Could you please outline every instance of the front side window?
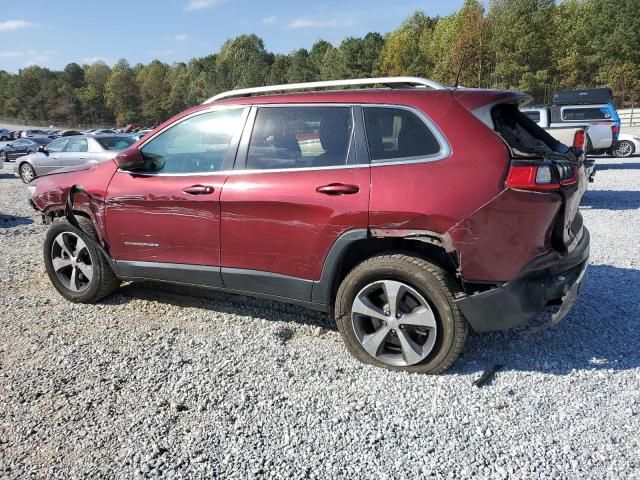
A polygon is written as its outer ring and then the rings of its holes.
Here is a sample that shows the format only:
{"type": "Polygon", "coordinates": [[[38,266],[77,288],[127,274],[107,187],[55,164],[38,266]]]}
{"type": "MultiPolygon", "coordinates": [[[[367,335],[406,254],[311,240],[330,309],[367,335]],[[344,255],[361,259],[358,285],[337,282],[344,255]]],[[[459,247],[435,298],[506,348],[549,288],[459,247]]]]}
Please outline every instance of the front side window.
{"type": "Polygon", "coordinates": [[[262,170],[269,169],[291,169],[315,167],[325,167],[346,165],[349,154],[353,131],[353,121],[350,107],[263,107],[258,110],[248,150],[246,168],[262,170]]]}
{"type": "Polygon", "coordinates": [[[47,151],[55,153],[63,151],[66,143],[67,143],[67,139],[63,138],[61,138],[53,141],[47,145],[47,151]]]}
{"type": "Polygon", "coordinates": [[[69,138],[65,151],[68,152],[75,153],[88,152],[88,144],[86,139],[82,137],[78,137],[74,138],[69,138]]]}
{"type": "Polygon", "coordinates": [[[381,107],[364,107],[365,124],[370,156],[372,162],[390,161],[404,159],[412,159],[433,156],[441,152],[442,147],[429,127],[413,113],[404,109],[381,107]]]}
{"type": "Polygon", "coordinates": [[[239,132],[243,109],[239,108],[230,109],[210,112],[190,117],[156,136],[142,147],[141,151],[148,164],[147,170],[151,172],[172,173],[196,173],[213,172],[221,170],[226,155],[234,135],[239,132]]]}

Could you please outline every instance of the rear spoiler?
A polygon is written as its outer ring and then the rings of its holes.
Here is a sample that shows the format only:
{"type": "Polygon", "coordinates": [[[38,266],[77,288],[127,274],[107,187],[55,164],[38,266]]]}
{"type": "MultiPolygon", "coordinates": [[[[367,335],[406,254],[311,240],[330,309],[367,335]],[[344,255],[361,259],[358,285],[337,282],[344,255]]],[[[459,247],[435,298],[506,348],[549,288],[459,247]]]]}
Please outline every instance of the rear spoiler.
{"type": "Polygon", "coordinates": [[[492,108],[499,104],[512,104],[516,105],[520,108],[529,104],[532,100],[531,96],[518,92],[514,92],[495,90],[486,90],[463,89],[454,91],[453,95],[455,99],[488,127],[494,131],[494,125],[491,113],[492,108]]]}
{"type": "Polygon", "coordinates": [[[531,103],[532,97],[523,93],[498,90],[464,89],[453,90],[453,97],[464,107],[470,111],[473,111],[483,107],[493,106],[500,103],[515,103],[520,108],[531,103]]]}

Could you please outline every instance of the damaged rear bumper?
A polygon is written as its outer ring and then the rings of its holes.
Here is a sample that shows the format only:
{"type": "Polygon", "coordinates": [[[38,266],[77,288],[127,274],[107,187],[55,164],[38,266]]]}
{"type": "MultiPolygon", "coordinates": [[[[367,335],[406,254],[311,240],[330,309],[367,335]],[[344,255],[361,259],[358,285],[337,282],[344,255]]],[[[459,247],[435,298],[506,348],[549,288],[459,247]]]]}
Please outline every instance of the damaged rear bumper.
{"type": "Polygon", "coordinates": [[[458,306],[473,329],[480,332],[507,330],[521,326],[530,321],[550,302],[561,302],[560,310],[555,314],[553,321],[557,322],[569,313],[579,293],[587,266],[590,249],[590,235],[585,227],[580,241],[569,255],[562,256],[555,252],[537,258],[527,266],[523,270],[516,278],[497,288],[480,293],[467,296],[457,301],[458,306]]]}

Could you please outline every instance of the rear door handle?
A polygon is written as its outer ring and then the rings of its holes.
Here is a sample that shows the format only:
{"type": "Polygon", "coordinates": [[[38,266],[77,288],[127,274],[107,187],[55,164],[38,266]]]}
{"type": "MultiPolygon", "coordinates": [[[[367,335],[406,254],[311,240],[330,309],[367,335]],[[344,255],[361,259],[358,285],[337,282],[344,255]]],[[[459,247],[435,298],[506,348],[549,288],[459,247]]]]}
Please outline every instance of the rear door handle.
{"type": "Polygon", "coordinates": [[[214,187],[210,186],[202,185],[192,185],[194,186],[187,187],[183,190],[185,193],[193,195],[201,195],[210,194],[214,192],[214,187]]]}
{"type": "Polygon", "coordinates": [[[354,194],[359,192],[359,187],[356,185],[337,183],[333,183],[323,186],[317,187],[316,191],[319,193],[336,196],[334,195],[354,194]]]}

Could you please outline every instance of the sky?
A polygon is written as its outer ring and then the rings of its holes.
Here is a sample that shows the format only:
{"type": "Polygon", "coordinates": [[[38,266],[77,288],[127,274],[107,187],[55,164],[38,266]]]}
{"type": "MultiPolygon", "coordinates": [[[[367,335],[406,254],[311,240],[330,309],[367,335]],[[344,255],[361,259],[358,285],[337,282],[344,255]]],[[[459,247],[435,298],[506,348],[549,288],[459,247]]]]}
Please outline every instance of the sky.
{"type": "Polygon", "coordinates": [[[263,39],[267,50],[277,53],[286,53],[298,48],[310,48],[320,37],[337,45],[346,36],[363,36],[370,31],[383,33],[393,30],[410,14],[419,9],[432,16],[449,14],[459,9],[464,0],[321,0],[317,2],[285,0],[59,0],[0,0],[0,69],[12,72],[33,64],[60,70],[69,62],[90,63],[100,59],[112,64],[122,57],[132,63],[147,63],[155,58],[168,63],[183,61],[217,52],[226,39],[247,33],[255,33],[263,39]]]}

